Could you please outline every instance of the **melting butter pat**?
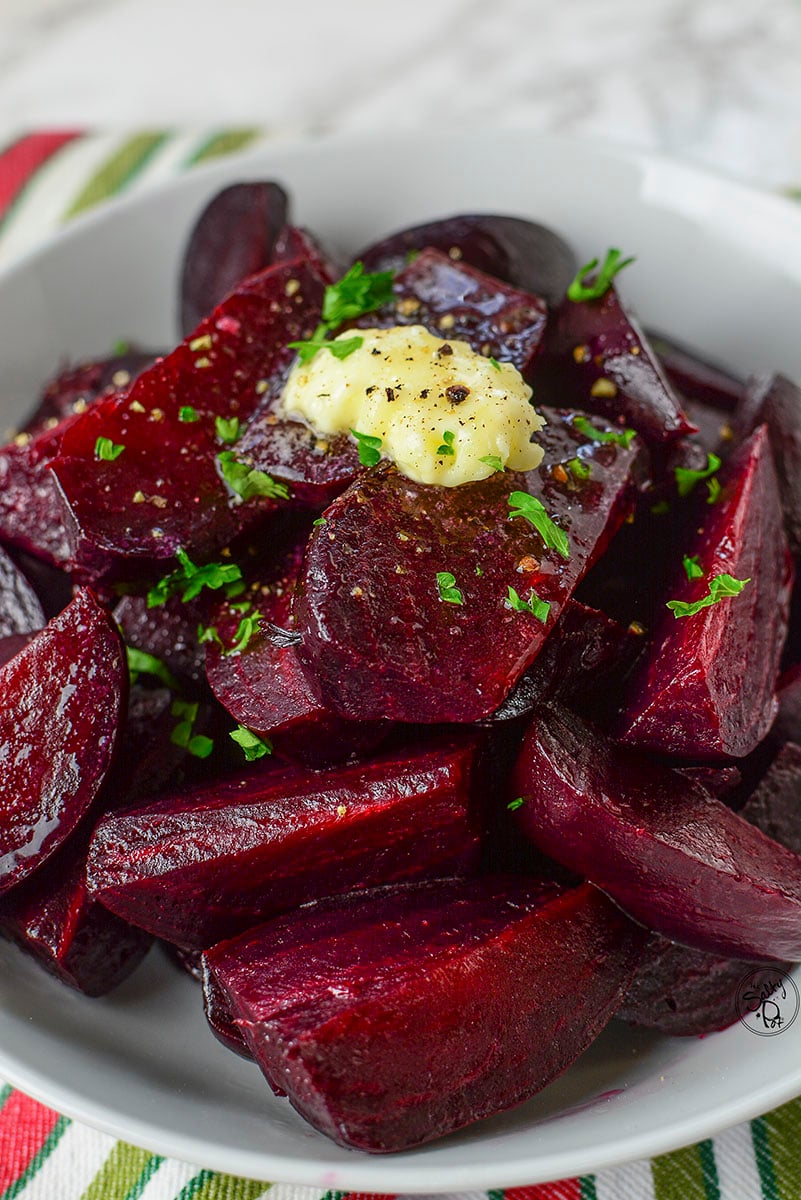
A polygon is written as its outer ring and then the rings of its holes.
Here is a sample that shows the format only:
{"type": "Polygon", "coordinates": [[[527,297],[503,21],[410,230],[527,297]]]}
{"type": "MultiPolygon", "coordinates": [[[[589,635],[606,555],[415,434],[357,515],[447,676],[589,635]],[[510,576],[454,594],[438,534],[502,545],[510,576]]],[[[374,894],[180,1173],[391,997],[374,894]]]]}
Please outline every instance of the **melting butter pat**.
{"type": "Polygon", "coordinates": [[[437,338],[420,325],[383,329],[349,330],[337,336],[336,341],[361,337],[362,345],[342,359],[322,348],[306,364],[298,362],[290,372],[282,398],[283,411],[288,417],[302,420],[320,435],[354,432],[381,439],[380,454],[393,462],[404,475],[418,482],[452,487],[489,477],[497,467],[481,459],[499,459],[504,467],[525,472],[540,464],[544,451],[531,438],[544,427],[544,420],[531,405],[532,391],[515,367],[477,354],[467,342],[437,338]]]}

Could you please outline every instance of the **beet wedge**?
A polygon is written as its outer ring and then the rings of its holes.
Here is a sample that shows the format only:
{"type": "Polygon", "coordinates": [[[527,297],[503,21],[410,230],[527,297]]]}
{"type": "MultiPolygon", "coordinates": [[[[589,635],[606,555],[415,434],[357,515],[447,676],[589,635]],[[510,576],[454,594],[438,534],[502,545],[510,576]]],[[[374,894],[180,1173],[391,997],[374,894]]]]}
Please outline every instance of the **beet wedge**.
{"type": "Polygon", "coordinates": [[[512,785],[514,795],[524,800],[515,813],[521,831],[540,849],[601,888],[635,919],[671,939],[713,954],[759,960],[801,960],[801,858],[765,835],[680,772],[653,763],[618,746],[563,709],[550,705],[538,711],[524,739],[512,785]]]}
{"type": "Polygon", "coordinates": [[[97,403],[68,428],[62,439],[61,453],[53,467],[68,507],[68,524],[75,567],[84,578],[129,578],[141,572],[153,574],[181,548],[201,561],[212,556],[243,528],[284,504],[285,491],[242,501],[222,480],[218,455],[226,450],[245,463],[241,453],[219,439],[215,418],[247,420],[271,376],[292,358],[286,342],[307,336],[319,317],[323,284],[316,272],[300,259],[266,271],[244,282],[176,350],[142,374],[126,394],[97,403]]]}
{"type": "Polygon", "coordinates": [[[548,412],[546,427],[539,436],[545,451],[543,466],[527,474],[498,473],[479,483],[446,488],[416,484],[385,464],[365,475],[326,511],[326,524],[312,531],[294,607],[300,659],[323,699],[343,716],[366,720],[385,717],[407,722],[476,721],[493,713],[537,655],[573,588],[625,515],[632,498],[631,473],[639,448],[593,441],[588,423],[573,424],[573,414],[548,412]],[[546,545],[529,520],[509,516],[515,507],[509,496],[522,489],[537,498],[568,539],[568,559],[546,545]],[[509,587],[526,603],[532,593],[550,605],[546,620],[510,606],[509,587]],[[462,602],[447,602],[440,597],[438,579],[452,573],[462,602]],[[564,467],[579,454],[590,474],[578,480],[564,467]]]}
{"type": "Polygon", "coordinates": [[[738,435],[746,438],[760,424],[766,424],[776,467],[787,535],[792,552],[797,556],[801,553],[801,388],[781,374],[775,375],[763,375],[750,380],[744,397],[735,418],[738,435]]]}
{"type": "Polygon", "coordinates": [[[70,547],[67,533],[65,508],[50,467],[58,454],[64,433],[82,418],[74,414],[51,428],[35,435],[21,434],[12,442],[0,449],[0,541],[9,546],[18,548],[51,566],[66,568],[70,559],[70,547]]]}
{"type": "Polygon", "coordinates": [[[270,1084],[287,1092],[291,1104],[316,1128],[342,1145],[374,1153],[401,1152],[522,1102],[547,1085],[585,1050],[611,1018],[637,964],[645,934],[589,884],[560,895],[551,887],[528,880],[498,877],[466,882],[447,881],[352,895],[303,909],[207,951],[206,968],[227,995],[241,1032],[270,1084]]]}
{"type": "Polygon", "coordinates": [[[124,349],[108,358],[90,360],[66,367],[45,386],[38,406],[22,429],[32,436],[47,431],[63,420],[80,413],[100,398],[117,393],[130,386],[133,380],[154,362],[157,354],[127,345],[124,349]]]}
{"type": "Polygon", "coordinates": [[[0,548],[0,639],[16,635],[26,635],[42,628],[45,623],[44,613],[37,596],[25,577],[12,560],[0,548]]]}
{"type": "Polygon", "coordinates": [[[120,916],[180,946],[202,949],[259,921],[327,894],[403,879],[462,873],[477,866],[480,824],[478,788],[474,786],[474,739],[462,737],[323,773],[269,769],[228,782],[165,798],[149,806],[106,817],[95,833],[90,862],[90,885],[101,902],[120,916]]]}
{"type": "MultiPolygon", "coordinates": [[[[655,935],[618,1015],[631,1023],[677,1036],[696,1035],[726,1028],[738,1019],[737,993],[749,969],[743,960],[719,957],[692,950],[655,935]]],[[[740,812],[740,816],[766,835],[801,856],[801,747],[789,743],[781,750],[756,789],[740,812]]],[[[788,970],[789,964],[780,962],[777,967],[788,970]]]]}
{"type": "Polygon", "coordinates": [[[572,250],[562,238],[549,228],[521,218],[492,214],[462,214],[408,228],[384,238],[361,250],[356,256],[369,272],[386,271],[401,272],[418,252],[433,248],[445,254],[453,261],[463,263],[532,294],[540,296],[549,304],[559,303],[578,266],[572,250]]]}
{"type": "Polygon", "coordinates": [[[723,574],[748,583],[738,595],[727,597],[690,615],[677,618],[667,608],[655,627],[651,645],[632,681],[630,694],[619,724],[624,742],[674,756],[713,761],[748,755],[768,732],[776,711],[774,688],[787,627],[792,567],[783,528],[781,507],[767,431],[763,425],[732,459],[720,476],[722,495],[715,505],[703,505],[702,527],[685,552],[697,559],[704,576],[690,580],[679,563],[670,599],[693,604],[711,593],[710,581],[723,574]]]}
{"type": "Polygon", "coordinates": [[[613,285],[600,299],[575,301],[565,298],[549,319],[542,348],[531,383],[540,402],[585,408],[613,420],[619,418],[649,442],[660,443],[691,433],[693,428],[682,410],[681,405],[644,333],[623,305],[613,285]]]}
{"type": "Polygon", "coordinates": [[[651,330],[648,334],[652,346],[670,383],[684,399],[731,415],[741,402],[745,391],[745,385],[725,368],[706,361],[695,352],[651,330]]]}
{"type": "Polygon", "coordinates": [[[80,590],[71,604],[0,671],[0,742],[4,768],[0,777],[0,895],[38,870],[74,830],[92,804],[109,769],[123,713],[128,674],[121,642],[115,626],[89,589],[80,590]]]}

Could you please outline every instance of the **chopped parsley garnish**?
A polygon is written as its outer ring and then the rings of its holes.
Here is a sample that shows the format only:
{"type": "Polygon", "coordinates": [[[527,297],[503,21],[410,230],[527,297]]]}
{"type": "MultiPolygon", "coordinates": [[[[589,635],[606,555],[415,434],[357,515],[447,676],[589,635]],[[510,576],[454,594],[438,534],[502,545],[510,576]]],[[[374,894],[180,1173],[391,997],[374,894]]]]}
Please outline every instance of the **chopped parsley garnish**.
{"type": "Polygon", "coordinates": [[[676,619],[694,615],[702,609],[713,605],[727,597],[739,595],[751,579],[739,580],[725,573],[716,576],[710,580],[708,593],[698,601],[688,603],[676,600],[667,601],[667,607],[672,611],[676,619]]]}
{"type": "Polygon", "coordinates": [[[505,469],[504,464],[500,456],[496,455],[488,455],[480,458],[479,461],[489,466],[493,472],[499,472],[505,469]]]}
{"type": "Polygon", "coordinates": [[[528,601],[523,600],[514,588],[509,586],[508,591],[507,602],[512,609],[516,611],[529,613],[541,622],[546,624],[550,611],[551,604],[537,596],[536,592],[532,591],[528,601]]]}
{"type": "Polygon", "coordinates": [[[227,450],[220,453],[217,457],[221,475],[230,488],[245,502],[258,495],[272,499],[288,499],[289,491],[285,484],[276,481],[269,475],[238,460],[233,451],[227,450]]]}
{"type": "Polygon", "coordinates": [[[259,627],[259,623],[263,618],[261,613],[256,610],[242,617],[234,636],[235,640],[233,645],[228,653],[235,653],[244,651],[247,647],[254,634],[258,632],[259,627]]]}
{"type": "Polygon", "coordinates": [[[240,435],[240,421],[238,417],[226,418],[219,416],[215,417],[215,430],[220,440],[228,444],[234,444],[238,439],[240,435]]]}
{"type": "Polygon", "coordinates": [[[669,502],[663,499],[651,506],[650,512],[654,515],[660,516],[669,514],[671,510],[669,502]]]}
{"type": "Polygon", "coordinates": [[[621,260],[622,252],[615,248],[610,248],[602,265],[590,285],[584,282],[587,276],[598,268],[599,261],[596,257],[580,268],[576,276],[567,289],[567,299],[576,302],[598,299],[605,295],[617,274],[627,266],[634,262],[636,258],[632,257],[621,260]]]}
{"type": "Polygon", "coordinates": [[[215,643],[223,648],[223,643],[216,626],[212,625],[207,626],[200,623],[197,628],[197,638],[198,644],[215,643]]]}
{"type": "Polygon", "coordinates": [[[376,310],[393,299],[393,272],[365,273],[363,263],[358,260],[337,283],[326,287],[323,300],[322,313],[323,320],[329,328],[335,328],[347,321],[376,310]]]}
{"type": "Polygon", "coordinates": [[[440,456],[455,456],[455,451],[453,445],[455,438],[455,434],[450,431],[444,431],[442,436],[443,440],[442,444],[438,447],[436,453],[440,456]]]}
{"type": "Polygon", "coordinates": [[[688,468],[676,467],[674,471],[678,492],[681,497],[685,497],[691,494],[695,486],[699,481],[708,479],[718,471],[721,465],[721,458],[709,452],[707,459],[707,466],[699,471],[688,468]]]}
{"type": "Polygon", "coordinates": [[[575,457],[568,461],[566,465],[567,469],[576,480],[583,481],[589,478],[591,474],[591,465],[578,457],[575,457]]]}
{"type": "Polygon", "coordinates": [[[716,503],[721,494],[722,489],[717,477],[713,477],[708,480],[706,485],[708,493],[707,504],[712,505],[716,503]]]}
{"type": "Polygon", "coordinates": [[[319,350],[326,349],[330,351],[336,359],[343,360],[362,346],[364,339],[360,336],[339,340],[330,340],[325,335],[325,327],[319,327],[313,337],[305,341],[288,342],[288,348],[296,350],[301,362],[305,363],[311,360],[319,350]],[[320,334],[320,328],[324,330],[320,334]]]}
{"type": "Polygon", "coordinates": [[[161,659],[147,652],[126,644],[126,654],[131,684],[135,683],[140,674],[148,674],[157,679],[170,689],[176,691],[180,690],[180,686],[177,680],[168,667],[161,659]]]}
{"type": "Polygon", "coordinates": [[[549,518],[541,501],[525,492],[515,491],[507,499],[511,510],[509,515],[510,519],[522,517],[529,521],[538,532],[546,548],[554,550],[564,559],[570,559],[570,550],[567,535],[549,518]]]}
{"type": "Polygon", "coordinates": [[[171,707],[172,715],[179,718],[179,722],[172,731],[170,740],[174,744],[185,749],[195,757],[203,759],[210,755],[214,747],[214,743],[212,739],[203,735],[193,735],[193,727],[199,711],[199,704],[175,699],[171,707]]]}
{"type": "Polygon", "coordinates": [[[476,565],[475,569],[475,573],[477,577],[483,576],[483,569],[480,565],[476,565]]]}
{"type": "Polygon", "coordinates": [[[196,409],[192,406],[183,406],[179,408],[178,419],[180,423],[196,423],[199,419],[199,415],[196,409]]]}
{"type": "Polygon", "coordinates": [[[238,725],[236,729],[230,732],[229,737],[240,746],[247,761],[254,761],[271,754],[273,749],[272,744],[267,740],[260,737],[245,726],[238,725]]]}
{"type": "Polygon", "coordinates": [[[440,598],[445,602],[453,604],[464,605],[464,600],[461,590],[456,585],[455,576],[449,572],[438,572],[436,576],[437,587],[440,598]]]}
{"type": "Polygon", "coordinates": [[[578,432],[595,441],[603,443],[613,443],[626,449],[630,447],[631,443],[636,436],[636,431],[629,428],[618,431],[605,431],[597,429],[587,418],[579,415],[573,418],[573,426],[578,432]]]}
{"type": "Polygon", "coordinates": [[[704,572],[700,564],[699,556],[692,556],[683,555],[683,566],[688,580],[703,578],[704,572]]]}
{"type": "Polygon", "coordinates": [[[205,587],[215,590],[232,585],[241,582],[241,569],[234,563],[214,562],[196,566],[183,549],[179,548],[175,553],[181,567],[162,579],[147,593],[147,608],[160,606],[173,596],[180,594],[182,602],[187,602],[197,597],[205,587]]]}
{"type": "Polygon", "coordinates": [[[494,356],[489,356],[489,361],[495,370],[500,371],[501,367],[499,362],[494,356]]]}
{"type": "Polygon", "coordinates": [[[522,807],[525,802],[525,797],[520,796],[514,799],[507,804],[507,809],[510,811],[514,811],[522,807]]]}
{"type": "Polygon", "coordinates": [[[380,450],[382,445],[382,438],[362,433],[352,429],[350,431],[357,443],[359,460],[362,465],[370,467],[377,465],[381,458],[380,450]]]}
{"type": "Polygon", "coordinates": [[[108,437],[101,436],[97,438],[94,449],[94,455],[97,460],[102,461],[114,461],[124,452],[125,448],[124,444],[116,444],[108,437]]]}
{"type": "Polygon", "coordinates": [[[131,348],[130,342],[126,340],[118,340],[113,344],[111,353],[113,357],[121,357],[126,355],[130,352],[131,348]]]}
{"type": "Polygon", "coordinates": [[[317,527],[324,526],[327,522],[326,517],[317,517],[312,523],[313,527],[317,527]]]}

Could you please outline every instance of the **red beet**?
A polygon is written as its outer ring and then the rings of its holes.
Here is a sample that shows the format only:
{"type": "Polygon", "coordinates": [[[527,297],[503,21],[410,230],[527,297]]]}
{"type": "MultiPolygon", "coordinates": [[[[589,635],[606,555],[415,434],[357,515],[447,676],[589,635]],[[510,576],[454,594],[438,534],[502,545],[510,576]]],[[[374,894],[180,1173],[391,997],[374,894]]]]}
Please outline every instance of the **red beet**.
{"type": "MultiPolygon", "coordinates": [[[[227,994],[217,981],[213,973],[204,962],[201,954],[204,1012],[210,1028],[215,1037],[230,1050],[242,1057],[252,1060],[253,1056],[238,1026],[227,994]]],[[[283,1095],[287,1093],[278,1090],[271,1084],[273,1090],[283,1095]]]]}
{"type": "Polygon", "coordinates": [[[121,719],[127,682],[127,671],[120,638],[110,618],[89,590],[81,590],[69,606],[0,671],[0,745],[3,749],[3,770],[0,779],[0,895],[32,874],[61,846],[90,807],[108,771],[121,719]]]}
{"type": "Polygon", "coordinates": [[[0,448],[0,538],[5,544],[19,548],[53,566],[65,567],[69,560],[70,552],[65,523],[65,508],[50,468],[57,455],[64,433],[82,419],[79,414],[66,419],[51,429],[34,435],[20,434],[12,443],[0,448]]]}
{"type": "Polygon", "coordinates": [[[513,795],[524,797],[524,804],[515,812],[522,832],[546,853],[602,888],[632,917],[675,941],[715,954],[759,960],[801,960],[801,858],[770,839],[681,773],[659,766],[606,740],[565,710],[550,706],[539,711],[524,739],[512,787],[513,795]]]}
{"type": "Polygon", "coordinates": [[[768,732],[776,711],[774,690],[787,624],[792,568],[782,524],[781,508],[767,432],[763,425],[735,455],[719,478],[724,490],[718,503],[704,506],[703,524],[685,553],[698,557],[704,578],[688,579],[679,563],[670,596],[677,601],[694,602],[709,594],[709,581],[724,573],[749,582],[741,593],[678,619],[666,608],[635,676],[620,727],[625,742],[671,755],[711,761],[748,755],[768,732]]]}
{"type": "Polygon", "coordinates": [[[736,415],[738,436],[747,437],[759,424],[766,423],[776,467],[787,535],[792,552],[796,555],[801,554],[801,388],[781,374],[760,376],[749,381],[745,395],[736,415]]]}
{"type": "MultiPolygon", "coordinates": [[[[240,530],[286,502],[258,496],[243,503],[222,481],[215,456],[226,448],[215,431],[215,417],[247,419],[257,403],[260,386],[292,358],[286,342],[307,336],[319,317],[323,284],[316,272],[301,260],[268,270],[242,283],[176,350],[142,374],[126,395],[98,402],[65,431],[59,457],[53,467],[69,508],[69,519],[75,565],[84,576],[101,577],[108,574],[129,579],[144,570],[154,574],[181,548],[201,561],[212,556],[240,530]],[[98,461],[95,448],[99,437],[125,449],[111,461],[98,461]],[[182,419],[188,406],[199,419],[182,419]]],[[[236,458],[245,461],[237,447],[236,458]]]]}
{"type": "Polygon", "coordinates": [[[376,1153],[406,1150],[522,1102],[551,1082],[594,1040],[613,1014],[638,961],[645,934],[589,884],[555,897],[553,888],[526,880],[498,877],[462,883],[449,881],[347,896],[310,907],[261,926],[205,953],[206,967],[228,997],[249,1047],[271,1085],[285,1089],[293,1106],[317,1129],[345,1146],[376,1153]]]}
{"type": "Polygon", "coordinates": [[[40,629],[45,623],[44,613],[35,593],[25,577],[10,558],[0,548],[0,639],[13,635],[28,634],[40,629]]]}
{"type": "Polygon", "coordinates": [[[780,678],[777,690],[778,712],[775,723],[771,730],[771,737],[781,742],[790,741],[801,744],[801,663],[786,670],[780,678]]]}
{"type": "Polygon", "coordinates": [[[121,392],[145,369],[152,365],[157,354],[129,346],[123,352],[104,359],[92,360],[64,368],[46,385],[37,408],[23,429],[31,435],[45,432],[61,421],[83,411],[101,397],[121,392]]]}
{"type": "Polygon", "coordinates": [[[575,302],[565,298],[550,318],[532,382],[536,394],[543,402],[589,409],[614,420],[618,418],[635,429],[648,441],[659,443],[685,435],[693,430],[644,333],[622,304],[612,285],[601,299],[575,302]]]}
{"type": "Polygon", "coordinates": [[[271,265],[276,240],[287,219],[289,203],[284,189],[275,182],[253,182],[233,184],[220,192],[207,204],[195,223],[184,254],[181,282],[181,326],[184,336],[190,334],[241,281],[271,265]]]}
{"type": "Polygon", "coordinates": [[[162,605],[149,609],[146,596],[128,595],[123,597],[115,607],[114,616],[128,645],[147,652],[161,659],[178,679],[196,684],[204,678],[205,655],[203,646],[198,643],[198,625],[207,623],[209,607],[205,594],[190,602],[183,602],[179,596],[168,600],[162,605]]]}
{"type": "Polygon", "coordinates": [[[272,258],[273,265],[299,258],[307,260],[313,265],[326,283],[333,283],[344,273],[317,240],[309,231],[287,223],[281,230],[276,240],[272,258]]]}
{"type": "Polygon", "coordinates": [[[468,214],[442,219],[405,229],[370,245],[356,255],[368,271],[402,271],[416,252],[433,249],[443,252],[453,261],[461,262],[528,292],[542,297],[550,304],[559,303],[577,269],[576,258],[567,243],[549,228],[520,218],[490,214],[468,214]]]}
{"type": "Polygon", "coordinates": [[[111,815],[101,822],[95,834],[90,863],[91,886],[102,902],[119,915],[178,945],[200,949],[243,930],[268,915],[283,912],[320,896],[396,880],[462,873],[478,863],[480,818],[473,771],[474,739],[455,739],[323,773],[271,769],[157,801],[146,808],[111,815]]]}
{"type": "Polygon", "coordinates": [[[4,637],[0,638],[0,667],[5,666],[9,662],[26,647],[33,638],[35,634],[11,634],[4,637]]]}
{"type": "Polygon", "coordinates": [[[296,630],[303,636],[297,654],[325,702],[345,716],[360,719],[390,718],[406,722],[476,721],[495,711],[536,656],[576,583],[625,515],[631,497],[630,476],[638,448],[590,441],[573,426],[573,414],[551,412],[540,438],[546,450],[543,466],[527,474],[499,473],[482,482],[447,488],[417,484],[383,464],[357,482],[327,510],[325,525],[313,530],[295,603],[296,630]],[[509,495],[520,488],[537,497],[569,539],[569,559],[547,549],[533,526],[523,518],[510,519],[509,495]],[[527,601],[532,590],[552,606],[545,624],[530,612],[513,610],[507,599],[509,586],[527,601]],[[453,572],[464,604],[446,603],[438,597],[437,574],[453,572]],[[578,482],[563,466],[580,452],[591,476],[578,482]]]}

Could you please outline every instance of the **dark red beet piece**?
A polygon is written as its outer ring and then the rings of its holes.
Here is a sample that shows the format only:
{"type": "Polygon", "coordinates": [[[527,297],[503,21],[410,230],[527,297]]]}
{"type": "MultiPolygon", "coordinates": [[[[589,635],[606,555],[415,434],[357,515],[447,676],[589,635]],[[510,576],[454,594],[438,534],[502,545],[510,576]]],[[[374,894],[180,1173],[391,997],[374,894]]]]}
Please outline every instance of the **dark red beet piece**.
{"type": "Polygon", "coordinates": [[[491,214],[466,214],[438,220],[406,229],[375,242],[358,253],[355,259],[362,260],[367,271],[403,271],[412,253],[431,248],[443,252],[453,261],[464,263],[530,293],[541,296],[551,305],[559,303],[576,272],[577,264],[573,251],[561,237],[549,228],[521,218],[491,214]]]}
{"type": "Polygon", "coordinates": [[[719,476],[723,491],[717,504],[703,506],[702,527],[685,552],[698,558],[705,577],[688,580],[680,564],[669,596],[682,602],[695,602],[709,593],[709,581],[723,573],[749,582],[741,593],[679,620],[666,608],[654,631],[653,640],[633,679],[629,699],[619,725],[625,742],[675,756],[712,761],[748,755],[768,732],[776,712],[774,690],[787,624],[792,568],[783,528],[779,495],[767,432],[764,425],[745,443],[719,476]]]}
{"type": "Polygon", "coordinates": [[[211,949],[204,956],[208,970],[228,997],[242,1033],[269,1083],[286,1091],[293,1106],[316,1128],[344,1146],[376,1153],[406,1150],[522,1102],[551,1082],[594,1040],[613,1014],[637,964],[646,935],[589,884],[554,897],[554,888],[527,880],[497,877],[465,882],[448,881],[347,896],[300,910],[211,949]]]}
{"type": "Polygon", "coordinates": [[[287,219],[289,204],[286,192],[278,183],[253,181],[231,185],[220,192],[208,203],[195,223],[184,254],[180,289],[181,297],[181,328],[184,336],[190,334],[242,280],[261,271],[272,263],[276,240],[287,219]]]}
{"type": "Polygon", "coordinates": [[[651,330],[648,335],[652,346],[670,383],[684,398],[726,413],[733,413],[742,399],[745,389],[743,382],[730,374],[728,370],[708,362],[695,352],[651,330]]]}
{"type": "Polygon", "coordinates": [[[528,474],[498,473],[485,481],[449,488],[416,484],[385,464],[368,473],[329,508],[325,525],[313,530],[295,603],[296,630],[303,636],[297,654],[322,697],[342,715],[359,719],[389,718],[407,722],[476,721],[494,712],[538,653],[576,583],[624,517],[631,497],[630,476],[638,448],[592,442],[572,426],[573,414],[550,412],[540,438],[545,450],[544,465],[528,474]],[[517,489],[536,495],[570,541],[569,560],[547,549],[531,524],[523,518],[510,519],[509,495],[517,489]],[[527,601],[532,589],[552,606],[546,624],[527,612],[513,610],[506,601],[510,585],[527,601]],[[464,598],[461,605],[439,600],[436,574],[451,571],[464,598]],[[577,483],[563,465],[579,452],[592,473],[577,483]]]}
{"type": "Polygon", "coordinates": [[[540,709],[524,739],[511,791],[525,801],[515,812],[522,831],[543,851],[602,888],[633,918],[680,943],[715,954],[759,960],[801,960],[801,859],[760,832],[688,777],[624,750],[566,711],[553,706],[540,709]]]}
{"type": "Polygon", "coordinates": [[[89,590],[79,591],[72,603],[0,671],[0,743],[4,759],[0,783],[0,895],[32,874],[61,846],[90,807],[108,771],[119,728],[127,684],[127,669],[117,628],[89,590]]]}
{"type": "MultiPolygon", "coordinates": [[[[251,1060],[253,1056],[239,1028],[227,994],[217,981],[214,974],[205,963],[201,954],[204,1012],[210,1028],[215,1037],[230,1050],[242,1057],[251,1060]]],[[[272,1083],[273,1090],[282,1095],[287,1094],[277,1089],[272,1083]]]]}
{"type": "Polygon", "coordinates": [[[5,638],[11,635],[28,634],[40,629],[45,623],[44,613],[37,597],[27,580],[11,559],[0,548],[0,638],[5,638]]]}
{"type": "Polygon", "coordinates": [[[342,274],[341,270],[313,235],[309,231],[287,223],[281,230],[276,240],[272,259],[273,265],[299,258],[307,260],[314,266],[326,283],[334,283],[342,274]]]}
{"type": "Polygon", "coordinates": [[[65,568],[70,557],[65,508],[50,466],[58,455],[63,435],[82,418],[76,415],[37,435],[20,434],[12,443],[0,448],[0,539],[7,545],[19,548],[54,567],[65,568]]]}
{"type": "Polygon", "coordinates": [[[544,341],[531,382],[539,401],[588,409],[635,428],[647,441],[659,443],[688,434],[693,430],[644,333],[622,304],[612,285],[601,299],[575,302],[565,298],[549,319],[544,341]]]}
{"type": "Polygon", "coordinates": [[[42,561],[17,548],[10,552],[14,562],[31,585],[42,607],[47,620],[59,614],[67,605],[73,597],[74,589],[70,575],[65,571],[42,561]]]}
{"type": "MultiPolygon", "coordinates": [[[[275,646],[268,635],[257,628],[243,650],[231,653],[243,614],[231,607],[234,601],[224,603],[211,618],[223,646],[213,642],[206,647],[206,673],[213,693],[235,721],[272,742],[277,754],[311,767],[322,767],[346,760],[355,753],[364,754],[375,748],[387,733],[390,722],[357,722],[344,719],[317,699],[301,667],[295,645],[275,646]]],[[[309,532],[305,531],[268,582],[258,583],[236,600],[237,605],[250,600],[254,606],[249,613],[259,612],[264,620],[280,628],[291,628],[290,606],[309,532]]]]}
{"type": "Polygon", "coordinates": [[[327,894],[403,879],[463,873],[478,865],[480,816],[473,775],[474,739],[453,738],[433,745],[322,773],[272,769],[160,800],[148,807],[106,817],[95,833],[90,865],[91,886],[103,903],[121,916],[178,945],[201,949],[270,916],[327,894]]]}
{"type": "Polygon", "coordinates": [[[778,713],[771,731],[771,737],[781,742],[790,741],[801,744],[801,663],[786,670],[780,678],[777,689],[778,713]]]}
{"type": "Polygon", "coordinates": [[[185,603],[177,596],[164,604],[149,609],[146,596],[129,595],[123,597],[115,607],[114,614],[128,645],[147,652],[161,659],[178,679],[196,684],[204,678],[205,648],[198,643],[198,625],[207,623],[209,606],[205,595],[185,603]]]}
{"type": "MultiPolygon", "coordinates": [[[[736,1004],[738,990],[749,970],[742,959],[720,958],[690,949],[655,935],[618,1016],[635,1024],[678,1036],[706,1033],[728,1027],[741,1015],[736,1004]]],[[[782,749],[752,796],[739,813],[741,817],[796,854],[801,855],[801,747],[788,745],[782,749]]],[[[778,963],[778,969],[788,969],[788,963],[778,963]]]]}
{"type": "Polygon", "coordinates": [[[792,552],[796,555],[801,554],[801,389],[784,376],[780,375],[763,375],[749,381],[746,393],[735,417],[738,436],[746,437],[762,422],[767,425],[777,473],[787,535],[792,552]]]}
{"type": "Polygon", "coordinates": [[[61,421],[82,412],[99,398],[122,391],[145,369],[151,366],[157,355],[131,346],[123,352],[104,359],[92,360],[64,368],[46,385],[37,408],[23,429],[31,435],[46,431],[61,421]]]}
{"type": "Polygon", "coordinates": [[[5,666],[9,662],[26,647],[33,638],[35,634],[10,634],[0,639],[0,667],[5,666]]]}
{"type": "MultiPolygon", "coordinates": [[[[127,394],[99,402],[67,428],[54,469],[67,503],[74,561],[82,576],[132,578],[144,569],[154,574],[182,547],[192,558],[208,559],[245,527],[286,502],[258,496],[244,503],[230,492],[218,472],[215,456],[226,448],[215,432],[215,417],[248,419],[258,400],[260,389],[292,358],[286,342],[307,336],[319,317],[323,285],[317,273],[300,259],[266,271],[245,281],[173,352],[140,376],[127,394]],[[112,461],[97,461],[95,445],[100,436],[125,449],[112,461]],[[198,420],[180,419],[187,406],[195,410],[198,420]]],[[[236,458],[245,461],[237,446],[236,458]]]]}

